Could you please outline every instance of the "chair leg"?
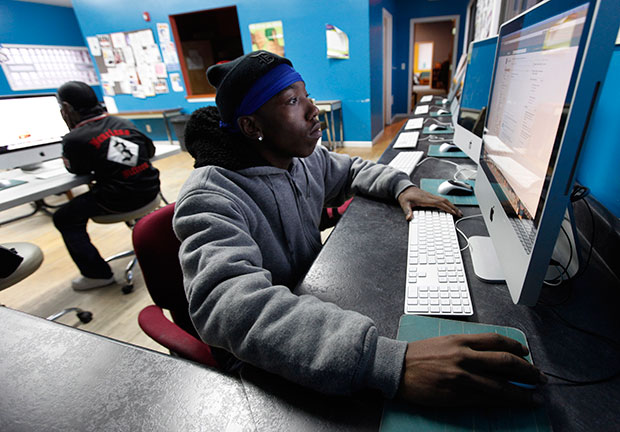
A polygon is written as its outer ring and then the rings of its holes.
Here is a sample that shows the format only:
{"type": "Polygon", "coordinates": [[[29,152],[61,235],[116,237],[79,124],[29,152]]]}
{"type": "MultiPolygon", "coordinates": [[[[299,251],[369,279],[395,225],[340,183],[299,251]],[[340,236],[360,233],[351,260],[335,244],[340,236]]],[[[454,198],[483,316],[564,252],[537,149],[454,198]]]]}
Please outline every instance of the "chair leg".
{"type": "Polygon", "coordinates": [[[129,250],[111,256],[105,259],[106,262],[110,262],[114,260],[128,257],[133,256],[135,255],[133,250],[129,250]]]}
{"type": "Polygon", "coordinates": [[[125,284],[122,288],[123,295],[124,294],[128,294],[132,292],[134,287],[133,284],[133,268],[138,260],[135,257],[130,261],[125,270],[125,284]]]}
{"type": "Polygon", "coordinates": [[[57,313],[46,318],[47,320],[54,321],[63,316],[67,314],[72,312],[76,312],[77,317],[81,322],[85,324],[91,321],[93,317],[92,313],[88,311],[85,311],[79,308],[73,307],[71,308],[67,308],[57,313]]]}

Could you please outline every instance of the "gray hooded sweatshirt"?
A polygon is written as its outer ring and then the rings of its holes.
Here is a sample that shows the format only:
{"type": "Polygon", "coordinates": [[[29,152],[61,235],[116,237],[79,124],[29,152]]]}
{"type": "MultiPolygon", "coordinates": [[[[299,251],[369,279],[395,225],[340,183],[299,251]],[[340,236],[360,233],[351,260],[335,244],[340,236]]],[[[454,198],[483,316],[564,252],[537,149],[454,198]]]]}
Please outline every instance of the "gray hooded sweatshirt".
{"type": "Polygon", "coordinates": [[[232,353],[235,358],[284,377],[292,381],[325,393],[346,394],[364,388],[379,389],[386,397],[393,398],[399,386],[407,343],[380,336],[371,319],[357,312],[345,310],[310,295],[295,295],[291,291],[305,274],[321,249],[319,223],[322,207],[342,204],[351,194],[360,193],[381,198],[395,198],[406,188],[412,185],[407,175],[386,166],[330,152],[319,144],[308,158],[294,158],[289,170],[268,166],[254,166],[237,170],[211,165],[195,169],[182,188],[175,207],[174,229],[181,242],[180,257],[191,319],[204,342],[232,353]]]}

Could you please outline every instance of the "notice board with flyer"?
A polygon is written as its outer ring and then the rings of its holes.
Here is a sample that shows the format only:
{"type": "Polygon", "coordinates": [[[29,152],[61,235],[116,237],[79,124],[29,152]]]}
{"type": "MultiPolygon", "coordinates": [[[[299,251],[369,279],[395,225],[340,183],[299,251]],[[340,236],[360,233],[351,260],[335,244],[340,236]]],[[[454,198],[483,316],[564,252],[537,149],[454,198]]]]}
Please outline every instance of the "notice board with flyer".
{"type": "Polygon", "coordinates": [[[169,92],[167,63],[163,60],[159,45],[156,43],[151,29],[134,31],[95,35],[87,38],[88,46],[95,60],[100,73],[102,87],[106,96],[113,96],[117,94],[130,94],[138,98],[144,98],[169,92]]]}

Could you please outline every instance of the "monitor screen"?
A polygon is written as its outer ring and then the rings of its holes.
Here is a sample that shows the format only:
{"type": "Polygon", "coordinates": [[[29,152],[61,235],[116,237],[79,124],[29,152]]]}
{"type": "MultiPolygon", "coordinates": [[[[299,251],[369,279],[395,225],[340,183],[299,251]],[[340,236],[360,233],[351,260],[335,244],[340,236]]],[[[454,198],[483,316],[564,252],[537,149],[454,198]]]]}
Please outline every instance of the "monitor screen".
{"type": "Polygon", "coordinates": [[[603,79],[614,42],[602,42],[609,38],[605,29],[614,16],[607,16],[600,11],[611,7],[607,0],[586,2],[582,0],[550,1],[542,3],[503,25],[500,31],[480,160],[483,176],[479,171],[476,183],[476,195],[514,303],[535,304],[550,260],[567,207],[580,145],[589,110],[595,96],[596,83],[603,79]]]}
{"type": "Polygon", "coordinates": [[[481,143],[490,88],[497,42],[497,37],[493,37],[471,43],[468,58],[467,71],[465,77],[455,129],[454,143],[473,160],[477,162],[479,158],[481,143]]]}
{"type": "Polygon", "coordinates": [[[41,95],[31,95],[4,97],[0,97],[0,116],[3,125],[0,129],[0,167],[5,169],[25,166],[37,163],[60,156],[62,135],[68,134],[69,130],[60,113],[60,109],[55,94],[43,94],[41,95]]]}

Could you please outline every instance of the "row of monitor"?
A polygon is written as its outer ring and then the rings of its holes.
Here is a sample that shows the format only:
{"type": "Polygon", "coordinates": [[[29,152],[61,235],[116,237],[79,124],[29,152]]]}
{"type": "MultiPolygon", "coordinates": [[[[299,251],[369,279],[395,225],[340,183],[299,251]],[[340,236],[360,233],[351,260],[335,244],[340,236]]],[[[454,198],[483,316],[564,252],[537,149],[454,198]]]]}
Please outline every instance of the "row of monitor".
{"type": "MultiPolygon", "coordinates": [[[[501,26],[498,36],[471,43],[460,100],[453,98],[451,109],[454,128],[453,142],[478,165],[475,192],[490,237],[469,239],[475,273],[482,279],[490,281],[505,280],[514,303],[535,305],[545,280],[560,281],[574,275],[578,268],[577,247],[574,237],[564,225],[565,215],[570,219],[571,208],[569,204],[579,153],[586,135],[588,122],[613,50],[620,10],[609,0],[547,0],[501,26]],[[550,262],[561,263],[550,268],[550,262]]],[[[458,78],[451,89],[451,95],[462,88],[458,78]]]]}

